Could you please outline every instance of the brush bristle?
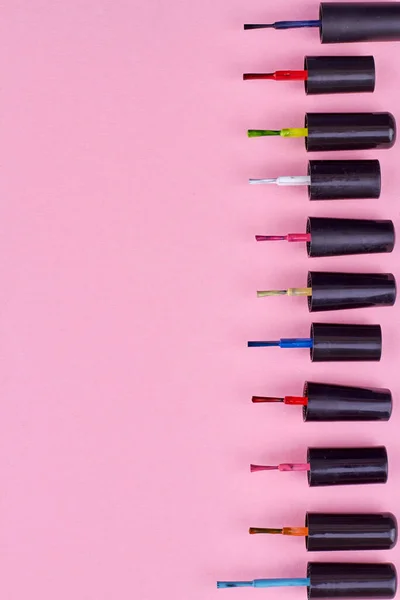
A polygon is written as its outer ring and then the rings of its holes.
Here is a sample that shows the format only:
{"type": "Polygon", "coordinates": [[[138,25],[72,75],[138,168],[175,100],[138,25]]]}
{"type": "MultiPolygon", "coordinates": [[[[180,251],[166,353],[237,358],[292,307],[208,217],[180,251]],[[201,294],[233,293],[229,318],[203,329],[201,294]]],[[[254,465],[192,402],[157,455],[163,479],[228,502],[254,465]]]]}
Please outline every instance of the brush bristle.
{"type": "Polygon", "coordinates": [[[244,30],[258,29],[267,28],[273,28],[275,27],[275,23],[272,23],[268,24],[244,24],[244,30]]]}
{"type": "Polygon", "coordinates": [[[265,397],[253,396],[252,398],[252,402],[255,403],[282,403],[284,402],[284,398],[272,397],[265,397]]]}
{"type": "Polygon", "coordinates": [[[249,533],[252,534],[282,534],[284,530],[273,528],[275,529],[267,528],[255,528],[251,527],[250,529],[249,527],[249,533]]]}
{"type": "Polygon", "coordinates": [[[276,77],[274,73],[245,73],[247,74],[243,74],[243,80],[272,80],[276,77]]]}
{"type": "Polygon", "coordinates": [[[252,138],[253,137],[275,136],[280,136],[281,134],[281,130],[263,130],[249,129],[247,132],[248,137],[252,138]]]}
{"type": "Polygon", "coordinates": [[[253,472],[263,471],[272,470],[278,470],[279,468],[279,466],[271,466],[257,465],[251,464],[250,467],[250,471],[253,472]]]}
{"type": "Polygon", "coordinates": [[[274,184],[278,183],[276,178],[270,178],[258,179],[250,178],[249,180],[249,184],[254,185],[274,184]]]}
{"type": "Polygon", "coordinates": [[[271,297],[276,296],[287,295],[287,290],[264,290],[262,291],[257,291],[257,297],[271,297]]]}
{"type": "Polygon", "coordinates": [[[255,237],[256,241],[285,241],[287,238],[287,236],[277,236],[271,235],[273,236],[260,235],[256,235],[255,237]]]}
{"type": "Polygon", "coordinates": [[[280,346],[280,342],[278,341],[248,341],[247,346],[250,347],[278,347],[280,346]]]}

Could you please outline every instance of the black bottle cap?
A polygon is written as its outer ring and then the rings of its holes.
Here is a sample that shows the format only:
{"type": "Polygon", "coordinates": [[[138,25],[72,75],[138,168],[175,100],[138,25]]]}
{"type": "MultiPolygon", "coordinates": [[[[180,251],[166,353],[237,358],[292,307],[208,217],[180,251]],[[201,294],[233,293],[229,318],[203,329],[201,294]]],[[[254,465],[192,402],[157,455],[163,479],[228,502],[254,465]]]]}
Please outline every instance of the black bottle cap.
{"type": "Polygon", "coordinates": [[[375,41],[400,41],[400,2],[321,2],[320,7],[320,37],[321,43],[341,43],[375,41]]]}
{"type": "Polygon", "coordinates": [[[308,130],[308,134],[305,138],[305,145],[308,152],[344,150],[362,150],[391,148],[396,142],[396,121],[392,114],[387,112],[377,113],[306,113],[305,120],[305,126],[308,130]]]}
{"type": "Polygon", "coordinates": [[[382,335],[380,325],[337,324],[314,323],[311,325],[310,336],[313,342],[313,346],[310,350],[311,362],[330,362],[337,361],[341,362],[356,361],[380,361],[382,350],[382,335]]]}
{"type": "Polygon", "coordinates": [[[309,486],[314,487],[344,485],[354,485],[378,483],[386,483],[388,476],[388,461],[386,448],[382,446],[378,447],[352,448],[309,448],[307,454],[307,461],[310,465],[310,469],[307,473],[309,486]]]}
{"type": "Polygon", "coordinates": [[[346,93],[373,92],[375,88],[375,64],[373,56],[315,56],[304,58],[304,68],[308,73],[308,77],[305,81],[305,90],[307,95],[346,93]]]}
{"type": "Polygon", "coordinates": [[[308,166],[308,174],[311,180],[308,190],[310,200],[331,200],[354,199],[376,199],[380,197],[381,189],[381,172],[379,160],[310,160],[308,166]]]}
{"type": "Polygon", "coordinates": [[[303,407],[303,421],[308,422],[349,421],[389,421],[392,410],[392,395],[389,389],[356,387],[312,382],[306,381],[304,387],[303,396],[308,398],[307,405],[303,407]]]}
{"type": "Polygon", "coordinates": [[[395,234],[393,222],[389,220],[372,220],[327,218],[309,217],[307,223],[307,233],[311,233],[311,241],[307,243],[307,252],[310,257],[315,257],[349,255],[392,252],[395,242],[395,234]]]}
{"type": "Polygon", "coordinates": [[[389,513],[355,514],[311,513],[306,513],[305,524],[308,529],[308,535],[305,539],[307,551],[347,551],[370,550],[390,550],[396,545],[398,533],[397,522],[393,514],[389,513]]]}
{"type": "Polygon", "coordinates": [[[396,300],[396,281],[393,274],[386,273],[380,274],[368,273],[364,274],[354,273],[316,272],[309,271],[306,285],[312,289],[312,295],[307,297],[309,312],[317,312],[357,308],[393,306],[396,300]]]}
{"type": "Polygon", "coordinates": [[[310,562],[307,566],[307,574],[310,580],[308,595],[309,600],[325,598],[336,598],[389,599],[394,598],[397,588],[397,573],[394,565],[390,563],[324,563],[310,562]]]}

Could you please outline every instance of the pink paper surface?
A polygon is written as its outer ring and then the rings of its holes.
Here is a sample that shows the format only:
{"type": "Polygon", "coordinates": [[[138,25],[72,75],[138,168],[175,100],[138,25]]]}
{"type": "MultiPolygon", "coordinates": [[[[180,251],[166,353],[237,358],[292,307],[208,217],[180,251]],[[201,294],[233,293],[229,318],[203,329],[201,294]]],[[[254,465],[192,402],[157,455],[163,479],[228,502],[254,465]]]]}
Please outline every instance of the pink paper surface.
{"type": "MultiPolygon", "coordinates": [[[[399,251],[385,255],[310,260],[302,244],[255,244],[254,233],[303,232],[307,216],[391,218],[399,225],[400,150],[352,153],[352,157],[380,158],[384,180],[381,200],[309,203],[305,189],[249,187],[247,178],[305,174],[308,157],[302,140],[246,139],[246,128],[302,126],[304,111],[391,111],[399,118],[400,82],[399,43],[320,46],[317,30],[243,32],[243,22],[317,17],[317,2],[294,0],[282,2],[205,0],[201,2],[108,0],[3,0],[0,21],[0,342],[0,588],[4,600],[129,600],[255,598],[257,590],[216,590],[216,579],[305,576],[307,560],[398,560],[399,551],[324,555],[306,553],[302,538],[248,536],[248,526],[302,526],[305,510],[398,511],[400,496],[399,453],[399,308],[341,312],[314,316],[315,321],[383,324],[384,354],[380,364],[310,364],[307,350],[246,349],[247,339],[307,336],[311,319],[303,298],[255,298],[255,289],[305,285],[307,269],[398,272],[399,251]],[[390,424],[303,424],[300,408],[250,404],[251,394],[299,395],[305,380],[391,387],[396,407],[390,424]],[[303,473],[249,473],[249,463],[303,461],[307,445],[357,445],[387,444],[390,457],[390,478],[386,486],[309,489],[303,473]],[[304,55],[371,54],[377,59],[377,87],[375,95],[306,97],[301,83],[242,82],[242,72],[302,68],[304,55]]],[[[305,600],[304,589],[283,589],[260,592],[272,600],[305,600]]],[[[344,153],[311,156],[331,158],[350,157],[344,153]]]]}

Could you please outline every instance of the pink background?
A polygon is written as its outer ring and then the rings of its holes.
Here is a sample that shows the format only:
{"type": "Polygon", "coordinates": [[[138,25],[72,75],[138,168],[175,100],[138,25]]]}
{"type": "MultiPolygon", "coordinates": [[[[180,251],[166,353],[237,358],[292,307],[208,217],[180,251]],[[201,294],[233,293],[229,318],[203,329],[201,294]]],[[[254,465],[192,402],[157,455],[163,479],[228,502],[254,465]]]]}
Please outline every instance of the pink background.
{"type": "MultiPolygon", "coordinates": [[[[301,539],[249,537],[248,526],[302,525],[305,510],[398,510],[400,497],[398,408],[389,424],[303,424],[299,408],[251,405],[251,394],[300,394],[304,380],[392,387],[396,405],[399,397],[399,308],[332,313],[315,321],[382,323],[385,349],[381,364],[310,364],[307,350],[246,349],[247,339],[307,336],[311,319],[304,298],[255,299],[257,287],[303,286],[307,269],[396,271],[400,254],[308,260],[302,244],[255,245],[254,233],[302,232],[307,215],[391,218],[399,224],[399,143],[394,150],[350,155],[382,159],[383,187],[382,200],[309,204],[305,189],[249,187],[246,178],[306,173],[307,156],[301,140],[247,140],[246,128],[302,126],[304,111],[389,110],[399,115],[400,85],[399,44],[320,46],[316,30],[243,32],[243,22],[317,17],[317,1],[204,0],[200,2],[108,0],[3,0],[0,23],[0,278],[0,477],[0,576],[2,597],[8,600],[177,599],[254,598],[255,590],[217,591],[215,580],[304,575],[307,559],[397,560],[400,551],[307,556],[301,539]],[[303,461],[307,445],[387,444],[390,456],[391,474],[387,486],[309,489],[304,474],[249,474],[249,462],[303,461]],[[242,72],[302,67],[303,54],[375,54],[378,76],[375,95],[306,97],[300,83],[242,82],[242,72]]],[[[270,600],[305,599],[303,590],[263,591],[270,600]]]]}

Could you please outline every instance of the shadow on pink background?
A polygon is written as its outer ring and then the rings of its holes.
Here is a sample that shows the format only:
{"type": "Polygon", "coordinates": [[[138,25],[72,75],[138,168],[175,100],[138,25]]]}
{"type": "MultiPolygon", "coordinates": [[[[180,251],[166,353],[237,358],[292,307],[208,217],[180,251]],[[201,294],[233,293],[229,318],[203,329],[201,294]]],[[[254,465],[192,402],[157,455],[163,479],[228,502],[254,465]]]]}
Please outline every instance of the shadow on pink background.
{"type": "MultiPolygon", "coordinates": [[[[399,145],[390,151],[351,154],[381,159],[383,182],[382,200],[309,203],[305,189],[248,187],[248,177],[306,174],[307,158],[302,140],[246,139],[246,128],[302,126],[304,111],[392,111],[399,119],[400,73],[397,44],[320,46],[317,31],[242,31],[243,22],[317,17],[317,2],[294,0],[278,3],[261,1],[135,2],[128,0],[4,0],[0,20],[0,276],[0,409],[0,573],[2,597],[7,600],[171,599],[254,598],[256,590],[217,591],[215,580],[305,575],[307,560],[397,560],[399,551],[307,556],[302,539],[249,537],[248,526],[302,525],[305,510],[398,510],[400,495],[399,458],[399,308],[314,315],[316,321],[383,324],[384,350],[381,364],[310,364],[307,350],[246,349],[247,339],[307,336],[311,319],[304,298],[255,299],[256,288],[305,285],[307,269],[396,272],[400,254],[310,260],[302,244],[255,245],[254,234],[302,231],[308,215],[399,219],[399,145]],[[303,424],[300,409],[250,404],[251,394],[300,394],[304,380],[391,387],[396,407],[390,424],[303,424]],[[249,462],[303,461],[307,445],[348,445],[387,444],[391,472],[387,486],[309,489],[303,473],[249,473],[249,462]],[[302,68],[304,55],[372,54],[376,57],[378,77],[375,95],[306,97],[301,83],[242,82],[242,72],[302,68]]],[[[305,599],[305,590],[265,590],[271,600],[305,599]]],[[[312,157],[340,158],[346,153],[312,157]]]]}

